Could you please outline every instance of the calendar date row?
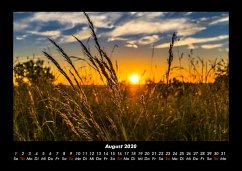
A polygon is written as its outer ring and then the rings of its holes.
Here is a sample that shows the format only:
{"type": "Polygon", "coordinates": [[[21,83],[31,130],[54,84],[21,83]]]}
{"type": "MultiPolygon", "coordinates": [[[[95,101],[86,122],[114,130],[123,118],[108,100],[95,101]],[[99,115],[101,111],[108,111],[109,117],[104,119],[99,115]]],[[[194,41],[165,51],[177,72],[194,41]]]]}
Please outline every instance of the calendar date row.
{"type": "Polygon", "coordinates": [[[224,152],[178,152],[160,151],[101,151],[78,151],[74,152],[70,151],[66,152],[68,151],[59,152],[61,151],[51,152],[38,152],[22,151],[20,152],[14,152],[14,156],[113,156],[117,155],[132,156],[224,156],[227,154],[224,152]]]}

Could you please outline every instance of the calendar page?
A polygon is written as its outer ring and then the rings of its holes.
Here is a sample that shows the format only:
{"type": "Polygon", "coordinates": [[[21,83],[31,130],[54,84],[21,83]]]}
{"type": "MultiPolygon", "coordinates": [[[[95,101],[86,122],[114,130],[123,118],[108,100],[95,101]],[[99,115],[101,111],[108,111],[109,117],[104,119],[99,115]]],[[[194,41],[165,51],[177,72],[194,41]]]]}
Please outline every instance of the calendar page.
{"type": "Polygon", "coordinates": [[[184,163],[198,163],[202,165],[209,163],[215,163],[222,166],[232,161],[233,131],[236,124],[232,124],[234,112],[230,97],[232,80],[230,76],[231,58],[230,51],[236,46],[231,46],[229,25],[232,14],[229,8],[205,10],[197,10],[190,8],[184,11],[156,7],[155,9],[135,8],[107,10],[95,10],[83,7],[68,10],[64,8],[31,10],[31,6],[26,9],[21,6],[6,12],[10,29],[12,44],[9,43],[12,54],[8,55],[11,68],[9,81],[12,87],[9,92],[2,91],[8,97],[13,96],[12,101],[4,98],[9,109],[5,124],[10,124],[4,129],[9,128],[7,145],[10,146],[6,157],[14,166],[31,163],[62,163],[78,165],[119,164],[156,165],[174,165],[184,163]]]}

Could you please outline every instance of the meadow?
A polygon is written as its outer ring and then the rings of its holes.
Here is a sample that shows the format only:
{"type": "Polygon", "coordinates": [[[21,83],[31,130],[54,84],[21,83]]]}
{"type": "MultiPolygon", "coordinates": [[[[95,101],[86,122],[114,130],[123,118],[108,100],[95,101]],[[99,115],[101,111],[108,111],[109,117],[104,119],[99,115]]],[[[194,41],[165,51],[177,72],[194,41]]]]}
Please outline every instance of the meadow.
{"type": "MultiPolygon", "coordinates": [[[[97,85],[93,84],[87,85],[83,83],[84,79],[78,72],[72,59],[53,39],[48,39],[57,49],[59,53],[70,67],[69,71],[64,70],[57,60],[47,52],[43,50],[43,55],[54,64],[58,70],[68,81],[69,85],[60,84],[56,84],[46,81],[33,82],[30,84],[25,83],[13,86],[14,97],[13,98],[13,137],[15,141],[228,141],[229,137],[229,103],[228,62],[215,60],[209,67],[205,69],[205,62],[200,58],[196,58],[189,54],[190,64],[189,74],[191,78],[199,77],[201,81],[193,82],[185,82],[172,77],[173,48],[176,36],[174,32],[167,56],[167,71],[164,78],[157,83],[147,79],[145,84],[130,84],[119,81],[114,65],[110,58],[102,48],[95,33],[95,29],[91,20],[87,14],[85,14],[89,24],[89,27],[98,55],[93,55],[87,46],[75,36],[77,42],[79,43],[86,57],[85,62],[96,71],[103,82],[103,85],[97,85]],[[206,77],[214,75],[214,82],[208,82],[206,77]]],[[[178,58],[181,60],[182,56],[178,58]]]]}

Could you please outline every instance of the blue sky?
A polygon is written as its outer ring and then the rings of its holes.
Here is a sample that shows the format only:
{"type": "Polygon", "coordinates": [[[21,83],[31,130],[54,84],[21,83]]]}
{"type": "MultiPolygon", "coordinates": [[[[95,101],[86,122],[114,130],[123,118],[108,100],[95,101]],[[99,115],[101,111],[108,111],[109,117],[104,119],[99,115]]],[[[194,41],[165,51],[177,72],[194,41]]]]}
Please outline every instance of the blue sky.
{"type": "MultiPolygon", "coordinates": [[[[113,41],[122,43],[124,46],[136,48],[143,45],[148,45],[155,43],[157,48],[163,48],[169,40],[166,40],[169,35],[176,31],[183,41],[183,44],[191,47],[194,45],[207,49],[214,47],[226,48],[226,38],[228,41],[228,24],[229,18],[228,13],[220,12],[141,12],[92,12],[88,14],[94,22],[98,34],[103,40],[109,42],[113,41]],[[197,40],[191,40],[192,38],[197,40]]],[[[89,31],[87,28],[87,22],[82,13],[40,12],[31,13],[19,12],[14,13],[14,44],[16,48],[29,44],[38,46],[40,45],[44,46],[48,44],[46,37],[50,37],[56,40],[60,43],[70,43],[75,41],[71,35],[73,34],[82,40],[89,38],[89,31]]]]}
{"type": "MultiPolygon", "coordinates": [[[[229,14],[226,12],[87,12],[93,22],[102,46],[109,52],[116,43],[118,47],[113,58],[122,64],[130,60],[136,59],[137,65],[149,61],[153,44],[156,51],[157,59],[161,56],[167,56],[167,52],[173,31],[176,32],[180,40],[176,45],[180,47],[181,51],[185,53],[191,49],[193,49],[200,55],[212,58],[228,58],[229,32],[229,14]]],[[[43,56],[41,51],[48,47],[53,48],[47,38],[48,37],[53,39],[73,55],[80,55],[80,48],[73,37],[70,35],[74,35],[84,42],[90,37],[90,32],[88,28],[87,21],[82,12],[15,12],[13,24],[14,30],[13,34],[14,58],[18,56],[19,58],[26,59],[26,56],[30,56],[34,54],[39,57],[43,56]]]]}

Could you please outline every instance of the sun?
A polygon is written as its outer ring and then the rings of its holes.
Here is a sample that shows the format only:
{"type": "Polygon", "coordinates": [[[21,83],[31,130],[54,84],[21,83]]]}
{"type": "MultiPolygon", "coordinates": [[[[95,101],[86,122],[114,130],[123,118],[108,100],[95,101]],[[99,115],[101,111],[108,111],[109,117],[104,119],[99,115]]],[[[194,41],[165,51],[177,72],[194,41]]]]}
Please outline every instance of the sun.
{"type": "Polygon", "coordinates": [[[140,76],[136,74],[131,74],[133,75],[130,75],[129,79],[132,84],[138,84],[140,79],[140,76]]]}

